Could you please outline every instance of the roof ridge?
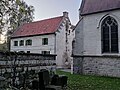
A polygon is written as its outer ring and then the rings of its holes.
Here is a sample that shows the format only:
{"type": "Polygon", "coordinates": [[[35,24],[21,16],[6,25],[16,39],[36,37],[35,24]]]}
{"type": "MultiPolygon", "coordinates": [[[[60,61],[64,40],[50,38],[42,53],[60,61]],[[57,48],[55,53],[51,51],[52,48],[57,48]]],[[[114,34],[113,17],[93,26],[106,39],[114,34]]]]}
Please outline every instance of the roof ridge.
{"type": "Polygon", "coordinates": [[[40,20],[27,23],[24,24],[26,24],[35,23],[44,21],[53,19],[60,18],[61,17],[61,18],[65,16],[57,16],[57,17],[48,18],[40,20]]]}

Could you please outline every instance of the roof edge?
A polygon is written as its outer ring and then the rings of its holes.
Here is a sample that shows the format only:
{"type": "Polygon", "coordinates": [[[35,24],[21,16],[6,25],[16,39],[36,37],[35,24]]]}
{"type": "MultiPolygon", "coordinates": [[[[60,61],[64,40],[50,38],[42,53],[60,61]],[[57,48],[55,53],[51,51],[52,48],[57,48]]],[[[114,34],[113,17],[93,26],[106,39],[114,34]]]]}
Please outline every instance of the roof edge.
{"type": "Polygon", "coordinates": [[[39,36],[46,35],[55,34],[55,31],[54,33],[50,33],[42,34],[31,35],[21,36],[11,37],[11,39],[19,38],[24,37],[22,38],[26,37],[30,37],[39,36]]]}
{"type": "Polygon", "coordinates": [[[74,31],[83,18],[82,16],[81,18],[75,26],[73,30],[74,31]]]}
{"type": "MultiPolygon", "coordinates": [[[[56,18],[60,18],[61,17],[61,18],[65,16],[56,16],[57,17],[46,18],[41,20],[30,22],[31,23],[35,23],[43,21],[52,19],[56,18]]],[[[30,23],[26,23],[24,24],[28,24],[30,23]]]]}
{"type": "Polygon", "coordinates": [[[90,13],[82,13],[84,14],[80,13],[81,16],[87,15],[100,13],[110,11],[119,10],[120,8],[115,8],[117,9],[112,9],[101,11],[94,12],[90,13]]]}

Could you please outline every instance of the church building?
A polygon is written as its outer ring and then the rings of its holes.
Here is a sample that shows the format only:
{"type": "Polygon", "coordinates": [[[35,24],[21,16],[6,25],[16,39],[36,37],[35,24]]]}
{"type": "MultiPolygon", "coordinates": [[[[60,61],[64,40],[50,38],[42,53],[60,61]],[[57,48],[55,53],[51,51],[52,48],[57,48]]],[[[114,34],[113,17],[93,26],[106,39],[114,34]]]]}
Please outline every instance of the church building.
{"type": "Polygon", "coordinates": [[[107,76],[120,77],[120,0],[82,0],[81,6],[79,10],[79,21],[75,29],[75,39],[73,43],[73,69],[74,73],[87,74],[94,75],[107,76]]]}

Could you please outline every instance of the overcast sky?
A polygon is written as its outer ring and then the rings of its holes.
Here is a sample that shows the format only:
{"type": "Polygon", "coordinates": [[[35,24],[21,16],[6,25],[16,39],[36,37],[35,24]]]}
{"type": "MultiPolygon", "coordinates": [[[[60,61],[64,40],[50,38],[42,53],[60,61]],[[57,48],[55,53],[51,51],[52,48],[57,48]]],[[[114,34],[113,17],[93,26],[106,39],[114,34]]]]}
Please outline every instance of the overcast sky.
{"type": "Polygon", "coordinates": [[[78,12],[81,2],[81,0],[23,0],[29,5],[30,5],[34,6],[35,10],[35,14],[34,17],[35,17],[34,21],[42,20],[45,19],[59,16],[63,15],[64,10],[65,11],[69,12],[69,16],[72,24],[74,25],[78,22],[79,16],[79,10],[78,12]]]}

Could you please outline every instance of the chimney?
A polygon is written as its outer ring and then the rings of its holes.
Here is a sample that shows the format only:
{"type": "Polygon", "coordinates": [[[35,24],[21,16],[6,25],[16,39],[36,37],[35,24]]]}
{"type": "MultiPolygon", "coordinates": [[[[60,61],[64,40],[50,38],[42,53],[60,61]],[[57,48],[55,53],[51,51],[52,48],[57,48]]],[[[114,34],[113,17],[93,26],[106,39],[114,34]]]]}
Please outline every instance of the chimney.
{"type": "Polygon", "coordinates": [[[68,17],[68,12],[64,11],[66,12],[63,12],[63,16],[66,17],[68,17]]]}

